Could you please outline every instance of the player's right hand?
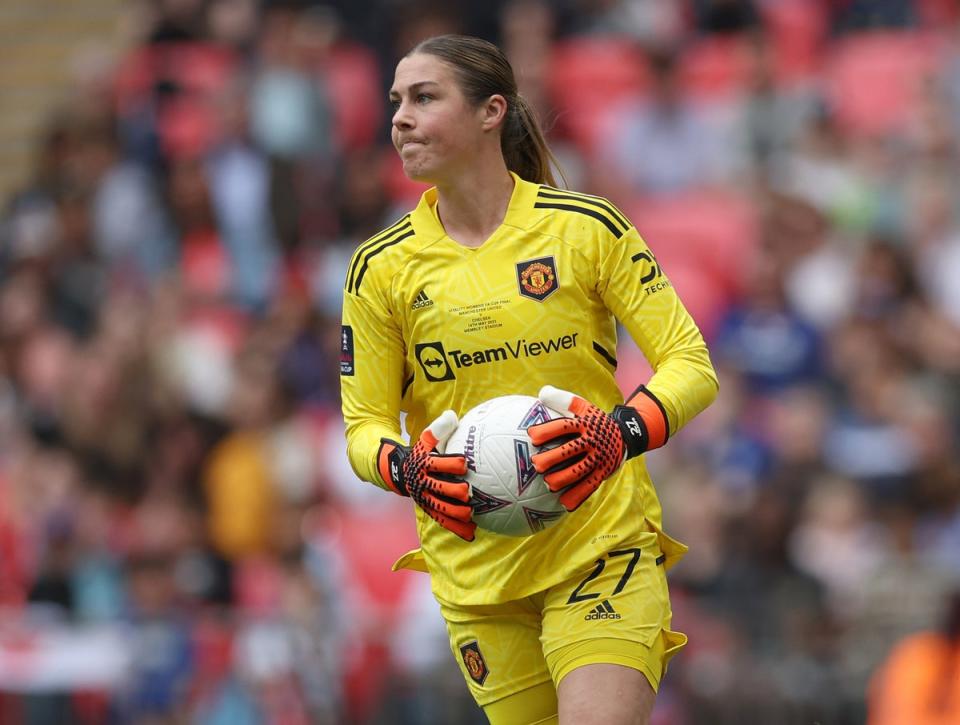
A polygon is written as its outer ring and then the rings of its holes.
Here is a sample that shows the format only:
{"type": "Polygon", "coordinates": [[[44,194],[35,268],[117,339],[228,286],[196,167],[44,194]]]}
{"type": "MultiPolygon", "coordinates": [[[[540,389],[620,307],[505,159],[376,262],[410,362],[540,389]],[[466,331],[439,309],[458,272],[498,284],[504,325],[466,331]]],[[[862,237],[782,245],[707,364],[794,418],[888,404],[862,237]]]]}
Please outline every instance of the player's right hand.
{"type": "Polygon", "coordinates": [[[424,430],[415,445],[411,448],[383,437],[378,453],[378,469],[386,485],[397,494],[411,497],[432,519],[464,540],[473,541],[476,525],[472,520],[472,509],[469,503],[470,487],[467,482],[456,477],[465,475],[468,469],[464,455],[442,454],[437,452],[438,445],[451,436],[458,426],[458,418],[451,409],[443,413],[424,430]]]}

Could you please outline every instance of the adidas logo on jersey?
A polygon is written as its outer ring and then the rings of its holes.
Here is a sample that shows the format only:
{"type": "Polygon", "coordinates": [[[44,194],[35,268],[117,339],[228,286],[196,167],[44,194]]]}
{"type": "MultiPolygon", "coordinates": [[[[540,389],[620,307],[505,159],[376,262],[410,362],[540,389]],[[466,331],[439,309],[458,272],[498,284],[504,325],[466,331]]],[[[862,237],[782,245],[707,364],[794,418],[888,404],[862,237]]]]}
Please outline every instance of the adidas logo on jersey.
{"type": "Polygon", "coordinates": [[[616,612],[608,600],[604,600],[601,604],[599,604],[584,617],[584,621],[611,619],[620,619],[622,618],[620,614],[616,612]]]}
{"type": "Polygon", "coordinates": [[[417,310],[428,307],[433,305],[435,302],[428,297],[423,289],[421,290],[415,299],[411,307],[412,310],[417,310]]]}

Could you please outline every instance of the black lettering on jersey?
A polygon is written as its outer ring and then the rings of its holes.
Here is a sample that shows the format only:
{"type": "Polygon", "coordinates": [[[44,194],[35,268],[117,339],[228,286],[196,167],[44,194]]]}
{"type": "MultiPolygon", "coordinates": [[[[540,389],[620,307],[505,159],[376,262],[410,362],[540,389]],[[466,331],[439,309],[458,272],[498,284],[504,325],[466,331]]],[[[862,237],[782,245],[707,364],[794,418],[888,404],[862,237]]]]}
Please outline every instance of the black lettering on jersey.
{"type": "Polygon", "coordinates": [[[439,382],[456,379],[454,373],[449,363],[442,343],[438,342],[416,343],[415,354],[427,380],[431,382],[439,382]]]}
{"type": "Polygon", "coordinates": [[[455,370],[461,370],[465,368],[523,358],[533,358],[575,348],[578,346],[578,337],[580,333],[560,334],[553,338],[534,340],[519,338],[513,341],[507,340],[500,346],[472,350],[456,349],[446,351],[442,342],[419,343],[415,345],[415,356],[422,369],[427,380],[431,382],[439,382],[456,379],[455,370]]]}
{"type": "Polygon", "coordinates": [[[340,376],[353,376],[355,373],[354,358],[354,347],[352,327],[348,325],[342,325],[341,333],[340,376]]]}
{"type": "Polygon", "coordinates": [[[635,263],[643,261],[650,265],[650,268],[639,281],[642,285],[646,285],[654,279],[662,275],[662,270],[651,252],[639,252],[631,257],[631,261],[635,263]]]}
{"type": "Polygon", "coordinates": [[[505,341],[503,346],[472,350],[455,349],[448,352],[448,358],[457,369],[512,359],[535,357],[577,347],[577,338],[580,333],[573,333],[542,340],[529,340],[525,338],[520,338],[513,341],[505,341]]]}

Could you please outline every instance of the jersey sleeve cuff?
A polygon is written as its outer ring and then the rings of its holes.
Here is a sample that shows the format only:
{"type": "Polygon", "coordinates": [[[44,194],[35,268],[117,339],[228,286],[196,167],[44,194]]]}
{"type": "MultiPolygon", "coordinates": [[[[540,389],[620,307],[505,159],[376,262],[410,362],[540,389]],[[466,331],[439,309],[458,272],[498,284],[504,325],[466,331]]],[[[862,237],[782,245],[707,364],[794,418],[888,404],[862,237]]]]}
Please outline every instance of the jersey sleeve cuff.
{"type": "Polygon", "coordinates": [[[632,394],[626,404],[636,409],[645,423],[648,436],[647,451],[663,446],[669,438],[669,423],[665,408],[656,396],[641,384],[632,394]]]}

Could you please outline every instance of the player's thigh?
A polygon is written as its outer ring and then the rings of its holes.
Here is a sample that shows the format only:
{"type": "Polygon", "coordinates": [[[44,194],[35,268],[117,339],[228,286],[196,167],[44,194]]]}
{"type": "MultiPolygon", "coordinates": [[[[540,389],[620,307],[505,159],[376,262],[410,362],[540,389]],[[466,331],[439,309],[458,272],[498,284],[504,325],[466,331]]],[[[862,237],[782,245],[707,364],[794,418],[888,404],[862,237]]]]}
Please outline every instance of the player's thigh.
{"type": "MultiPolygon", "coordinates": [[[[580,667],[595,664],[617,665],[641,672],[656,693],[669,660],[686,642],[686,636],[670,629],[671,611],[664,567],[664,558],[655,532],[643,532],[626,544],[610,549],[589,568],[547,592],[543,614],[542,646],[553,681],[558,686],[568,674],[580,667]]],[[[599,700],[602,695],[588,691],[585,695],[599,700]]]]}
{"type": "Polygon", "coordinates": [[[447,627],[451,648],[471,694],[493,724],[552,722],[557,712],[556,692],[543,653],[540,641],[541,625],[540,607],[527,600],[494,605],[462,607],[441,601],[440,605],[447,627]]]}
{"type": "Polygon", "coordinates": [[[562,725],[573,723],[577,725],[648,725],[656,695],[646,675],[640,670],[616,664],[596,663],[579,666],[564,676],[557,689],[559,721],[562,725]]]}

